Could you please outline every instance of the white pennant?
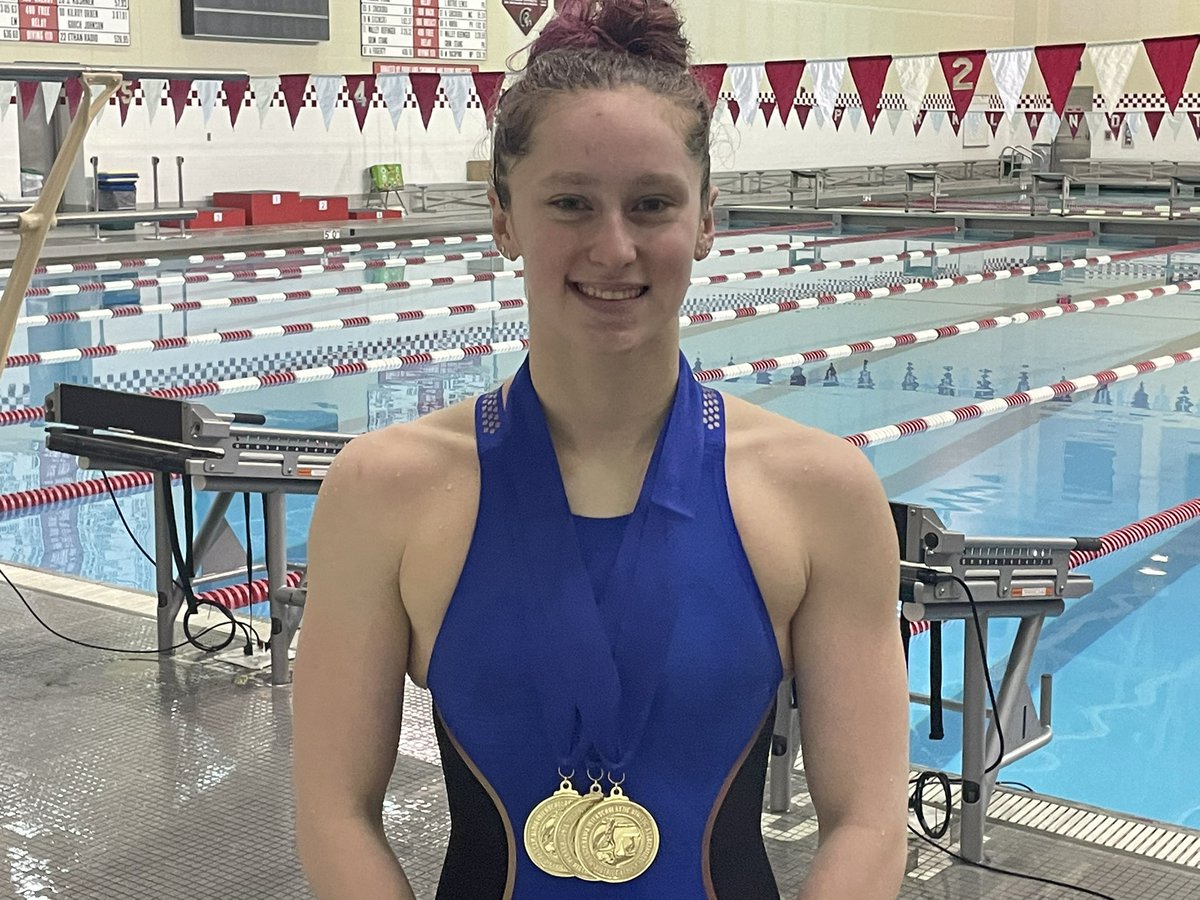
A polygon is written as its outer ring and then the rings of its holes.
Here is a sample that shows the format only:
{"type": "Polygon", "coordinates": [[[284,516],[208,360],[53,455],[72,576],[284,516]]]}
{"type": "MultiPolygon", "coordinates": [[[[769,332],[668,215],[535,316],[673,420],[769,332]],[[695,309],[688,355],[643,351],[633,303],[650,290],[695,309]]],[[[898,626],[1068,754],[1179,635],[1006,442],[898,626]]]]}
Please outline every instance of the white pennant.
{"type": "Polygon", "coordinates": [[[932,128],[934,134],[936,135],[940,133],[944,124],[948,121],[948,116],[945,111],[937,110],[931,110],[927,115],[927,122],[932,128]]]}
{"type": "Polygon", "coordinates": [[[0,122],[4,121],[17,89],[15,81],[0,81],[0,122]]]}
{"type": "Polygon", "coordinates": [[[265,76],[261,77],[250,77],[249,86],[254,97],[254,101],[260,117],[260,125],[264,123],[275,94],[279,87],[280,81],[278,76],[265,76]]]}
{"type": "Polygon", "coordinates": [[[845,58],[837,60],[825,60],[809,63],[807,67],[813,78],[814,94],[817,105],[827,116],[831,116],[845,74],[846,62],[845,58]]]}
{"type": "Polygon", "coordinates": [[[1142,111],[1131,111],[1126,116],[1124,123],[1131,137],[1136,138],[1141,128],[1145,121],[1144,115],[1142,111]]]}
{"type": "Polygon", "coordinates": [[[473,91],[473,80],[469,74],[463,73],[455,73],[453,74],[443,74],[440,83],[452,112],[456,129],[461,132],[462,123],[473,91]]]}
{"type": "Polygon", "coordinates": [[[849,121],[850,126],[852,131],[858,131],[864,115],[863,109],[858,106],[847,107],[845,111],[846,117],[849,121]]]}
{"type": "Polygon", "coordinates": [[[988,51],[987,58],[992,70],[993,78],[1007,115],[1012,116],[1016,110],[1026,81],[1033,57],[1033,48],[1016,48],[1010,49],[988,51]]]}
{"type": "Polygon", "coordinates": [[[218,93],[222,85],[220,81],[206,79],[193,82],[193,87],[197,92],[202,109],[204,125],[207,125],[217,102],[218,93]]]}
{"type": "Polygon", "coordinates": [[[313,77],[318,106],[322,114],[326,130],[330,128],[338,97],[344,84],[344,76],[338,75],[334,76],[318,75],[313,77]]]}
{"type": "Polygon", "coordinates": [[[1054,141],[1057,136],[1062,124],[1062,120],[1052,108],[1045,112],[1041,124],[1041,129],[1045,131],[1046,137],[1044,140],[1050,142],[1054,141]]]}
{"type": "Polygon", "coordinates": [[[1105,111],[1110,113],[1114,111],[1124,88],[1140,46],[1140,42],[1128,42],[1116,44],[1089,45],[1086,49],[1096,73],[1098,85],[1104,100],[1105,111]]]}
{"type": "Polygon", "coordinates": [[[1085,118],[1087,122],[1090,134],[1094,137],[1108,131],[1108,121],[1104,112],[1085,112],[1085,118]]]}
{"type": "Polygon", "coordinates": [[[142,79],[141,84],[148,116],[152,124],[161,104],[166,82],[162,79],[142,79]]]}
{"type": "Polygon", "coordinates": [[[898,109],[889,109],[885,110],[891,133],[894,135],[897,131],[903,118],[904,110],[898,109]]]}
{"type": "Polygon", "coordinates": [[[936,56],[907,56],[897,57],[892,61],[901,83],[902,92],[909,110],[915,114],[921,109],[936,62],[936,56]]]}
{"type": "Polygon", "coordinates": [[[50,122],[58,105],[59,97],[63,89],[63,85],[61,82],[49,81],[40,82],[40,87],[45,109],[46,121],[50,122]]]}
{"type": "Polygon", "coordinates": [[[1164,118],[1169,122],[1173,138],[1178,138],[1182,132],[1183,127],[1186,121],[1184,112],[1178,111],[1174,114],[1168,113],[1164,118]]]}
{"type": "Polygon", "coordinates": [[[727,71],[734,98],[740,107],[740,119],[747,125],[752,124],[759,110],[759,86],[765,75],[765,66],[761,64],[737,64],[728,66],[727,71]]]}
{"type": "Polygon", "coordinates": [[[377,87],[384,100],[392,119],[394,128],[396,127],[403,110],[409,91],[410,84],[408,75],[403,73],[380,75],[377,80],[377,87]]]}

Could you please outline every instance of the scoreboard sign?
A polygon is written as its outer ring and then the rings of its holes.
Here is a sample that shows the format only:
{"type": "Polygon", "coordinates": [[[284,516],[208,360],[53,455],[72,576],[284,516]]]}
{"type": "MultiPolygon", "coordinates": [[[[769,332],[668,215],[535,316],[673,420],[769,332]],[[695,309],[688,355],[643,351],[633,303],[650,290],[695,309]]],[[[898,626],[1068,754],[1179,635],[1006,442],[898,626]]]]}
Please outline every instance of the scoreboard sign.
{"type": "Polygon", "coordinates": [[[130,45],[129,0],[9,0],[0,0],[0,41],[122,46],[130,45]]]}
{"type": "Polygon", "coordinates": [[[486,59],[487,0],[407,0],[403,3],[386,0],[361,0],[362,56],[413,60],[452,60],[469,61],[486,59]]]}
{"type": "Polygon", "coordinates": [[[260,42],[311,43],[329,40],[329,0],[180,0],[182,32],[185,36],[260,42]]]}

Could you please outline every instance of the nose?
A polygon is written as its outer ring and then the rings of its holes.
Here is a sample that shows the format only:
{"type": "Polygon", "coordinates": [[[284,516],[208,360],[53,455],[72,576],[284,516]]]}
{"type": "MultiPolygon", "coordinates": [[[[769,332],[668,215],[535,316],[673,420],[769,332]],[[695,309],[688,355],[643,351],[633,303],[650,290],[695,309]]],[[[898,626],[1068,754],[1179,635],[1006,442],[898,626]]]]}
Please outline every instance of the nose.
{"type": "Polygon", "coordinates": [[[597,218],[591,237],[589,248],[589,260],[598,266],[607,269],[620,269],[630,264],[636,259],[638,246],[635,233],[630,223],[620,210],[614,210],[597,218]]]}

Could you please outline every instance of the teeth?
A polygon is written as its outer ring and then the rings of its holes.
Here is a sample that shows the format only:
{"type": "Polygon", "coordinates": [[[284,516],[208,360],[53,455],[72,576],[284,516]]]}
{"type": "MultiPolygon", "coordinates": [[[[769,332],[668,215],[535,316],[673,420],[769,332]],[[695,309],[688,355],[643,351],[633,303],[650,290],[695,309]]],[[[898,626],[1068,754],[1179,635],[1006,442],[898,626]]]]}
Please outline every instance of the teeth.
{"type": "Polygon", "coordinates": [[[635,298],[641,295],[644,289],[640,287],[617,291],[606,291],[576,283],[576,287],[579,291],[587,296],[604,300],[626,300],[635,298]]]}

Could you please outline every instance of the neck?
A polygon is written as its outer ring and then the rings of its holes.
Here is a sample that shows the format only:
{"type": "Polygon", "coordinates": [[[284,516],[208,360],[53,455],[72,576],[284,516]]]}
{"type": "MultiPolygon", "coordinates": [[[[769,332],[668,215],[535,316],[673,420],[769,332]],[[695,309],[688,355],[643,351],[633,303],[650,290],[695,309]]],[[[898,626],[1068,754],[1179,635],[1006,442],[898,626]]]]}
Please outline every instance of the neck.
{"type": "Polygon", "coordinates": [[[601,356],[590,354],[573,355],[564,349],[538,349],[530,353],[530,374],[538,394],[552,439],[558,452],[574,456],[598,453],[648,452],[656,442],[674,398],[679,374],[678,345],[673,340],[660,347],[643,347],[632,353],[601,356]]]}

